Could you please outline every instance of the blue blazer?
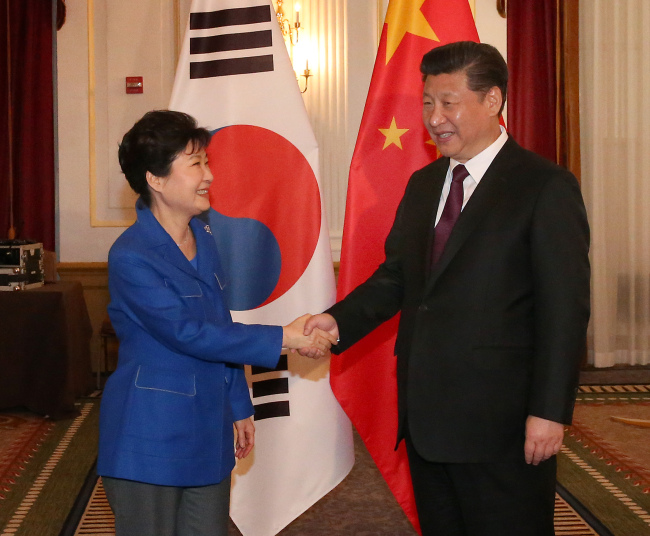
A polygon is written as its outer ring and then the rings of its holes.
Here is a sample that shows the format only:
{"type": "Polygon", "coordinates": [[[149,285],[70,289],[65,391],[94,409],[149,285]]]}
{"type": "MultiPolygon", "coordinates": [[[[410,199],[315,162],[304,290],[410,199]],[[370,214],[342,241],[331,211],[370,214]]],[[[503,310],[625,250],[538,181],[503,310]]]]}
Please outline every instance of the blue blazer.
{"type": "Polygon", "coordinates": [[[99,475],[162,485],[199,486],[219,483],[234,467],[233,422],[251,416],[253,411],[243,369],[243,364],[276,367],[282,344],[282,327],[233,323],[222,291],[228,283],[220,265],[217,248],[208,226],[194,217],[190,224],[197,241],[198,270],[194,268],[144,204],[139,200],[136,206],[138,220],[119,237],[109,252],[109,315],[120,343],[118,366],[106,383],[101,405],[99,452],[97,470],[99,475]]]}

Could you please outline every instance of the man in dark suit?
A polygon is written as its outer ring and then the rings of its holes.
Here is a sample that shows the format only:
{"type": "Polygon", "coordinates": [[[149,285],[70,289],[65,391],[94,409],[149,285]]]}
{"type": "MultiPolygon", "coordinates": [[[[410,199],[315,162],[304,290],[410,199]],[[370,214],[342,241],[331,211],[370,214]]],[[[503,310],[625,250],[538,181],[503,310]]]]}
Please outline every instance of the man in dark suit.
{"type": "Polygon", "coordinates": [[[333,307],[308,321],[306,331],[318,326],[341,338],[336,352],[345,350],[386,320],[401,312],[396,347],[399,415],[398,442],[405,439],[419,518],[425,535],[504,536],[554,535],[553,514],[557,454],[563,441],[563,425],[571,423],[580,359],[584,348],[589,312],[589,228],[578,182],[571,173],[520,147],[499,124],[506,97],[508,74],[504,60],[494,46],[461,41],[436,48],[425,55],[420,68],[424,77],[423,121],[443,157],[412,174],[385,245],[386,259],[371,277],[333,307]]]}

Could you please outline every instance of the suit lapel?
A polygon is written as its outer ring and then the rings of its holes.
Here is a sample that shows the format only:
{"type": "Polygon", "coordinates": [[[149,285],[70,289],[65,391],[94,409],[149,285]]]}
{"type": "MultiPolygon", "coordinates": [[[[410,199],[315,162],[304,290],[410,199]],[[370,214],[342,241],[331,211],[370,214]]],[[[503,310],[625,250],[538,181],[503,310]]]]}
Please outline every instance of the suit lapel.
{"type": "MultiPolygon", "coordinates": [[[[452,260],[488,213],[495,207],[506,185],[508,174],[518,161],[519,146],[509,137],[507,142],[495,158],[476,188],[460,215],[454,227],[443,252],[438,262],[433,269],[427,282],[427,290],[432,289],[440,275],[446,270],[452,260]]],[[[435,231],[431,234],[435,235],[435,231]]]]}
{"type": "Polygon", "coordinates": [[[427,274],[429,274],[431,270],[430,264],[431,260],[435,235],[435,222],[439,203],[447,172],[449,165],[449,159],[445,158],[447,164],[442,167],[440,172],[433,177],[431,183],[431,194],[429,198],[432,200],[430,224],[426,249],[426,256],[424,264],[427,274]]]}
{"type": "Polygon", "coordinates": [[[188,275],[196,278],[198,274],[188,260],[177,246],[172,243],[166,243],[160,246],[161,252],[165,260],[188,275]]]}
{"type": "Polygon", "coordinates": [[[190,225],[196,239],[197,249],[201,249],[201,256],[205,257],[203,261],[199,263],[198,271],[193,267],[173,240],[156,219],[151,210],[139,200],[136,204],[137,224],[142,226],[142,231],[146,235],[145,244],[156,251],[168,262],[191,277],[201,279],[211,287],[217,285],[216,279],[211,269],[212,263],[211,255],[213,250],[207,240],[213,240],[212,236],[205,228],[205,224],[197,218],[192,218],[190,225]]]}
{"type": "Polygon", "coordinates": [[[198,217],[192,219],[190,223],[196,238],[197,247],[197,251],[200,251],[198,266],[198,276],[207,284],[212,287],[219,287],[223,288],[226,284],[223,280],[223,272],[213,236],[209,225],[198,217]],[[219,273],[214,272],[215,266],[219,273]]]}

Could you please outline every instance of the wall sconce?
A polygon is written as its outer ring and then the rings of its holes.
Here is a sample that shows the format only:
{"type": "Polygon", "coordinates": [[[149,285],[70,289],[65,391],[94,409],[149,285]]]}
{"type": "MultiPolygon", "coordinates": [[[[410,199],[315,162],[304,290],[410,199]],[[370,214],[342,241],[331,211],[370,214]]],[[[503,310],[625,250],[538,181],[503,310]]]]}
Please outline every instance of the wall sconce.
{"type": "MultiPolygon", "coordinates": [[[[311,73],[310,68],[309,70],[308,60],[306,60],[305,68],[303,72],[304,73],[298,76],[305,78],[305,82],[304,89],[300,89],[301,93],[305,93],[307,91],[308,87],[308,79],[313,76],[311,73]]],[[[299,86],[300,88],[300,84],[299,82],[299,86]]]]}
{"type": "Polygon", "coordinates": [[[302,43],[298,46],[299,36],[299,31],[301,27],[300,18],[300,3],[294,2],[295,15],[295,19],[293,23],[285,16],[283,9],[284,0],[276,0],[276,16],[284,39],[286,44],[289,49],[291,59],[293,66],[305,64],[305,67],[301,75],[296,69],[296,76],[300,90],[303,94],[307,91],[309,78],[313,76],[312,72],[309,68],[308,58],[306,57],[306,52],[309,44],[307,42],[307,47],[302,43]],[[304,78],[304,89],[300,83],[300,77],[304,78]]]}
{"type": "Polygon", "coordinates": [[[285,39],[289,38],[289,41],[292,46],[298,43],[300,24],[300,4],[296,4],[295,9],[295,22],[292,24],[284,14],[282,7],[283,3],[283,0],[277,0],[277,8],[276,15],[283,35],[285,39]]]}

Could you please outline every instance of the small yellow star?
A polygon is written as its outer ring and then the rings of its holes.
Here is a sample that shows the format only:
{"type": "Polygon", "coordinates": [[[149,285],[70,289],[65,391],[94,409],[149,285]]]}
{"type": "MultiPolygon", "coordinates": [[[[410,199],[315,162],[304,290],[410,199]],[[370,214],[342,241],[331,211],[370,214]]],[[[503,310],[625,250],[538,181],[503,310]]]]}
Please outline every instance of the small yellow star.
{"type": "Polygon", "coordinates": [[[391,144],[395,144],[398,148],[402,149],[400,137],[406,133],[410,129],[401,129],[397,128],[395,117],[393,117],[389,128],[379,128],[378,130],[386,137],[383,148],[384,149],[391,145],[391,144]]]}
{"type": "Polygon", "coordinates": [[[434,41],[440,41],[420,9],[425,0],[390,0],[386,16],[387,32],[386,57],[386,65],[388,63],[399,46],[406,33],[410,33],[434,41]]]}

